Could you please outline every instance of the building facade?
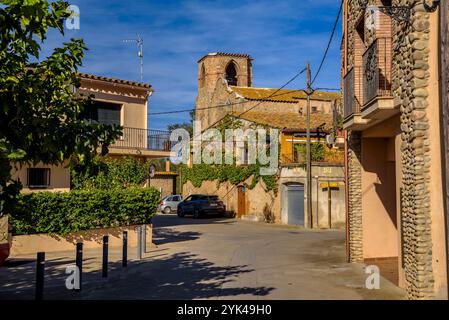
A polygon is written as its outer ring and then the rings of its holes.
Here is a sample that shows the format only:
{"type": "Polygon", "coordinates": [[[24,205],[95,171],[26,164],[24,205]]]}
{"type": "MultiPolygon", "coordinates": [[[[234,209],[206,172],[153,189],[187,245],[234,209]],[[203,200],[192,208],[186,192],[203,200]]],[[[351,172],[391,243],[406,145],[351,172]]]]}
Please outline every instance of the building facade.
{"type": "MultiPolygon", "coordinates": [[[[326,145],[325,137],[331,131],[333,119],[329,114],[311,114],[311,140],[313,144],[321,144],[323,152],[323,157],[312,163],[312,217],[307,217],[307,197],[305,191],[307,187],[307,178],[304,153],[300,149],[305,150],[306,138],[306,125],[305,116],[298,113],[286,112],[249,112],[240,116],[229,116],[239,123],[238,128],[244,132],[249,129],[277,129],[279,133],[279,161],[276,165],[276,191],[269,190],[262,179],[252,188],[253,176],[236,186],[230,182],[204,181],[200,187],[196,187],[189,181],[183,187],[183,194],[186,198],[189,194],[211,194],[218,195],[225,204],[228,211],[234,213],[237,218],[245,220],[264,221],[305,227],[309,225],[316,229],[333,228],[345,228],[345,196],[343,154],[339,149],[326,145]]],[[[235,144],[236,166],[249,166],[247,145],[239,146],[235,144]]],[[[216,126],[220,128],[223,122],[219,121],[216,126]]],[[[229,117],[222,121],[229,122],[229,117]]]]}
{"type": "MultiPolygon", "coordinates": [[[[147,84],[87,74],[80,74],[81,84],[77,94],[92,95],[95,103],[94,107],[84,112],[83,117],[88,120],[110,125],[115,124],[123,127],[123,136],[110,146],[108,157],[117,158],[129,156],[137,158],[143,161],[149,161],[156,158],[165,158],[170,156],[170,149],[169,132],[148,129],[148,101],[153,92],[151,85],[147,84]]],[[[53,166],[42,164],[17,166],[13,173],[13,179],[20,179],[23,185],[23,192],[30,192],[49,191],[54,192],[71,190],[69,163],[67,162],[59,166],[53,166]]],[[[173,173],[169,175],[164,173],[158,174],[159,178],[153,181],[153,185],[165,194],[173,192],[173,173]]]]}
{"type": "MultiPolygon", "coordinates": [[[[307,184],[305,160],[298,151],[306,142],[306,117],[307,95],[301,90],[293,90],[269,88],[257,88],[252,86],[252,59],[249,55],[218,52],[206,55],[198,61],[198,93],[195,116],[201,123],[201,131],[220,126],[229,117],[236,119],[241,123],[243,131],[249,128],[274,128],[279,130],[279,139],[280,143],[277,179],[277,192],[269,191],[261,179],[254,188],[248,188],[252,181],[252,177],[238,186],[229,182],[205,181],[198,189],[188,182],[183,186],[183,194],[187,196],[193,193],[216,194],[224,201],[228,211],[234,212],[238,218],[252,220],[266,220],[273,219],[276,223],[306,226],[311,225],[315,228],[344,227],[345,223],[344,198],[344,179],[343,160],[337,148],[325,148],[336,152],[327,152],[328,157],[321,162],[314,162],[312,170],[312,198],[314,205],[312,209],[312,217],[307,217],[307,204],[305,192],[307,184]]],[[[340,94],[317,91],[311,97],[311,130],[312,142],[319,142],[325,146],[326,135],[333,131],[333,121],[334,111],[340,99],[340,94]]],[[[245,150],[238,150],[241,159],[245,159],[245,150]]],[[[247,163],[235,163],[243,166],[247,163]]]]}
{"type": "Polygon", "coordinates": [[[421,0],[345,0],[344,7],[342,53],[342,88],[344,99],[344,128],[347,133],[346,180],[347,186],[347,236],[348,257],[350,262],[365,262],[380,265],[381,272],[393,267],[397,284],[405,288],[410,299],[447,298],[447,257],[443,184],[444,169],[441,156],[441,133],[439,45],[439,12],[426,7],[421,0]]]}
{"type": "MultiPolygon", "coordinates": [[[[195,118],[201,121],[202,129],[206,129],[221,120],[228,114],[233,114],[252,111],[257,112],[288,112],[306,114],[307,97],[303,90],[291,90],[271,88],[258,88],[252,86],[252,59],[248,54],[218,53],[209,53],[198,61],[198,95],[196,101],[195,118]]],[[[317,91],[311,97],[311,113],[319,113],[332,114],[335,101],[340,101],[340,93],[317,91]]]]}

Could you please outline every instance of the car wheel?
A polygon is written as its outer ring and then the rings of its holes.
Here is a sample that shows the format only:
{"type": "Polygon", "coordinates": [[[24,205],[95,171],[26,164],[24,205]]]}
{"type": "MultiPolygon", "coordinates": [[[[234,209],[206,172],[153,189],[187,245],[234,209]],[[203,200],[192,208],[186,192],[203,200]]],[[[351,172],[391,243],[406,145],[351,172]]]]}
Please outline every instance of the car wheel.
{"type": "Polygon", "coordinates": [[[201,217],[201,213],[200,213],[199,209],[195,209],[194,211],[194,215],[193,216],[195,219],[199,219],[201,217]]]}
{"type": "Polygon", "coordinates": [[[179,216],[177,217],[181,217],[181,218],[185,216],[182,210],[183,209],[178,209],[177,215],[179,216]]]}
{"type": "Polygon", "coordinates": [[[163,213],[166,214],[171,214],[172,210],[171,211],[171,207],[167,206],[168,207],[164,208],[163,213]]]}

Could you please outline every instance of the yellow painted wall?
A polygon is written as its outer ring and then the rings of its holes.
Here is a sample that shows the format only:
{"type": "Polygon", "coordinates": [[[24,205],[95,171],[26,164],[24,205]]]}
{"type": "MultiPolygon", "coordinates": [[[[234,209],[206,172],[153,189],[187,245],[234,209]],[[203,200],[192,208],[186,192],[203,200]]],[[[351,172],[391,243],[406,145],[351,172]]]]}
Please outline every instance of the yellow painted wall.
{"type": "MultiPolygon", "coordinates": [[[[284,164],[288,164],[294,160],[294,144],[304,143],[305,145],[306,137],[296,137],[291,133],[282,132],[280,137],[281,147],[280,146],[281,162],[284,164]]],[[[335,148],[330,148],[326,147],[326,152],[324,162],[343,163],[344,159],[344,154],[342,151],[335,148]]],[[[312,137],[311,140],[312,143],[316,143],[319,139],[312,137]]],[[[324,144],[327,142],[322,137],[319,141],[324,144]]]]}
{"type": "Polygon", "coordinates": [[[42,191],[57,192],[64,192],[70,190],[70,173],[68,167],[67,169],[68,162],[65,162],[62,166],[57,166],[45,165],[41,163],[34,166],[30,165],[24,165],[21,167],[14,168],[12,172],[12,177],[14,180],[18,179],[22,182],[23,186],[22,192],[26,193],[42,191]],[[31,189],[27,187],[27,168],[50,168],[50,184],[49,188],[38,188],[40,189],[33,188],[31,189]]]}

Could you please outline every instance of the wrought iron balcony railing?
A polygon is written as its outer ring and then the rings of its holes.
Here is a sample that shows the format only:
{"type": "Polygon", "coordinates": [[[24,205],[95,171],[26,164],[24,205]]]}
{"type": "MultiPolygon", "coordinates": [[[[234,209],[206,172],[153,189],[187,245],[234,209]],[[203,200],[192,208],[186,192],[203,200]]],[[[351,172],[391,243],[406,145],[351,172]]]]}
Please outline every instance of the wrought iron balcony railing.
{"type": "Polygon", "coordinates": [[[170,133],[167,131],[144,129],[124,127],[122,137],[114,143],[111,147],[115,148],[132,149],[152,150],[157,151],[171,151],[170,133]]]}
{"type": "Polygon", "coordinates": [[[391,38],[378,38],[368,48],[363,55],[363,67],[364,65],[363,80],[364,96],[363,103],[364,105],[377,97],[388,97],[392,95],[391,88],[392,58],[392,42],[391,38]]]}
{"type": "Polygon", "coordinates": [[[360,113],[361,105],[360,101],[364,100],[363,99],[362,80],[362,69],[359,65],[351,68],[344,78],[344,117],[345,119],[352,116],[352,115],[360,113]]]}

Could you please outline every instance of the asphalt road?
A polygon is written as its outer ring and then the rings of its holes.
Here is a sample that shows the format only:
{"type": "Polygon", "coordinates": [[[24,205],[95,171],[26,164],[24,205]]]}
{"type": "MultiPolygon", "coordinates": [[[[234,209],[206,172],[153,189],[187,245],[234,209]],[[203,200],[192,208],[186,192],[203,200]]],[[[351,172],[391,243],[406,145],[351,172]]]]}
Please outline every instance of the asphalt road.
{"type": "MultiPolygon", "coordinates": [[[[86,250],[82,292],[76,293],[65,289],[65,267],[73,262],[73,252],[49,254],[47,259],[45,299],[240,299],[403,299],[405,293],[382,277],[380,290],[368,290],[365,285],[366,277],[363,265],[345,263],[344,231],[338,230],[308,231],[299,228],[238,221],[231,219],[210,218],[197,220],[162,214],[154,219],[153,241],[155,245],[147,251],[143,260],[136,261],[134,248],[129,249],[131,261],[126,269],[121,267],[121,249],[117,248],[110,250],[109,278],[101,279],[101,250],[86,250]]],[[[14,257],[6,267],[0,268],[0,299],[32,299],[34,294],[34,263],[30,257],[14,257]]]]}

